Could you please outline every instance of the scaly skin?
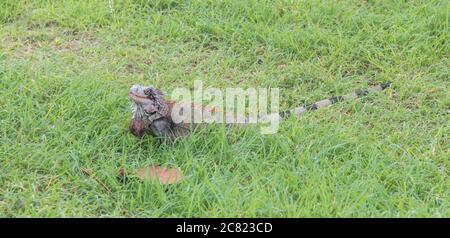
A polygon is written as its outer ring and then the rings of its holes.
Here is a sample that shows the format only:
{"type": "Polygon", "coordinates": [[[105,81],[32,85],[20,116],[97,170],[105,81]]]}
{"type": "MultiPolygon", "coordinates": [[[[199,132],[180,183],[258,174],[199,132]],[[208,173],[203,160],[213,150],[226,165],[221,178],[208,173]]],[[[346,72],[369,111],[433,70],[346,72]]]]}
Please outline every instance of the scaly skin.
{"type": "Polygon", "coordinates": [[[176,102],[165,99],[164,94],[159,90],[152,87],[145,87],[137,85],[133,85],[130,90],[129,96],[132,102],[132,108],[133,114],[129,128],[132,134],[139,138],[143,137],[147,133],[160,138],[167,138],[172,140],[181,137],[189,135],[190,131],[194,129],[197,126],[184,123],[174,123],[171,116],[172,109],[176,102]]]}
{"type": "MultiPolygon", "coordinates": [[[[171,114],[172,110],[177,102],[165,99],[164,94],[156,88],[137,85],[133,85],[130,90],[129,95],[132,102],[132,108],[133,114],[129,128],[132,134],[139,138],[143,137],[147,132],[156,137],[173,140],[177,138],[187,136],[201,126],[203,123],[188,123],[184,122],[178,123],[174,123],[171,114]]],[[[341,96],[325,99],[304,107],[299,107],[283,112],[278,115],[280,119],[282,119],[292,115],[298,117],[309,111],[317,110],[317,109],[330,106],[335,103],[354,99],[365,96],[367,94],[373,92],[381,91],[390,86],[390,82],[373,86],[367,89],[364,89],[341,96]]],[[[204,108],[200,109],[213,111],[217,109],[204,108]]],[[[191,108],[195,105],[189,105],[191,108]]]]}

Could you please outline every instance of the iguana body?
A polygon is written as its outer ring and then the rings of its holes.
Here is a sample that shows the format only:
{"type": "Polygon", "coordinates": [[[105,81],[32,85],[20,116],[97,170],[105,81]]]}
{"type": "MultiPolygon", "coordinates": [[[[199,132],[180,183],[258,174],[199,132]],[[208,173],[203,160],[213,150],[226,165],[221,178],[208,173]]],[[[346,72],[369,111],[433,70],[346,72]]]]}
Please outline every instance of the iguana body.
{"type": "MultiPolygon", "coordinates": [[[[202,124],[194,123],[174,123],[171,114],[172,110],[177,103],[176,101],[167,100],[161,91],[152,87],[146,87],[137,85],[133,85],[130,90],[129,96],[132,101],[132,107],[133,115],[130,124],[130,130],[133,135],[140,138],[146,133],[150,133],[154,136],[162,138],[174,139],[188,135],[197,129],[202,124]]],[[[334,97],[316,102],[310,105],[303,107],[298,107],[281,113],[277,116],[281,119],[291,116],[300,116],[309,111],[316,110],[320,108],[327,107],[337,102],[351,100],[364,96],[369,93],[374,92],[381,91],[390,86],[390,83],[376,85],[369,88],[360,90],[341,96],[334,97]]],[[[202,110],[216,110],[209,108],[202,108],[202,110]]]]}

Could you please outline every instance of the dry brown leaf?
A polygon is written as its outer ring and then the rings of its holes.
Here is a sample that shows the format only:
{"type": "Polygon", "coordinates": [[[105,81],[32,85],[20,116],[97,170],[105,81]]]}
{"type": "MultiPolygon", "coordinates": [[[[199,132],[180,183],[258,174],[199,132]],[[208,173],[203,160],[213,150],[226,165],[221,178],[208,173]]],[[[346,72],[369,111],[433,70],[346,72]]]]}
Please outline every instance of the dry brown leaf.
{"type": "Polygon", "coordinates": [[[437,88],[433,88],[427,92],[429,93],[432,94],[430,93],[435,93],[439,91],[439,89],[437,88]]]}
{"type": "Polygon", "coordinates": [[[159,166],[152,166],[154,165],[142,168],[141,168],[137,171],[137,175],[141,180],[154,182],[158,181],[162,184],[171,184],[178,183],[181,181],[182,177],[181,172],[178,170],[174,168],[163,168],[159,166]]]}
{"type": "Polygon", "coordinates": [[[93,172],[91,169],[83,167],[80,168],[80,169],[82,173],[86,175],[87,176],[92,176],[93,172]]]}
{"type": "Polygon", "coordinates": [[[256,50],[257,54],[262,55],[265,53],[265,48],[266,47],[262,46],[260,47],[256,50]]]}

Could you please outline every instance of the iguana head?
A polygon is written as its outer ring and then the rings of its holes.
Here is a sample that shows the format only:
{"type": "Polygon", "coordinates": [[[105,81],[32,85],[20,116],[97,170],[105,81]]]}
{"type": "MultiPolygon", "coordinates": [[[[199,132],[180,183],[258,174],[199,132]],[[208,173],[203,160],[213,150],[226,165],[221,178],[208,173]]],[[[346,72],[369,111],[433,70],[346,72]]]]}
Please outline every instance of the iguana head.
{"type": "Polygon", "coordinates": [[[168,116],[170,110],[169,103],[165,100],[164,95],[161,91],[151,86],[147,87],[138,85],[133,85],[130,89],[129,96],[132,102],[132,113],[133,111],[132,119],[130,123],[130,129],[131,133],[137,137],[141,137],[148,131],[150,126],[154,121],[168,116]]]}

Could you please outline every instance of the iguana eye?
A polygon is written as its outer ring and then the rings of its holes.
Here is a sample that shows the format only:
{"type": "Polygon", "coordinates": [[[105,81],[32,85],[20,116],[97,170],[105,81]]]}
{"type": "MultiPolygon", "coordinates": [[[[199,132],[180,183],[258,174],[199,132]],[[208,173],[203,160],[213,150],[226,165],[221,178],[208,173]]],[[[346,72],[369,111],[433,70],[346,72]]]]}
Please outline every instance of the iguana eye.
{"type": "Polygon", "coordinates": [[[149,95],[150,96],[152,92],[151,88],[147,88],[144,90],[144,94],[149,95]]]}

